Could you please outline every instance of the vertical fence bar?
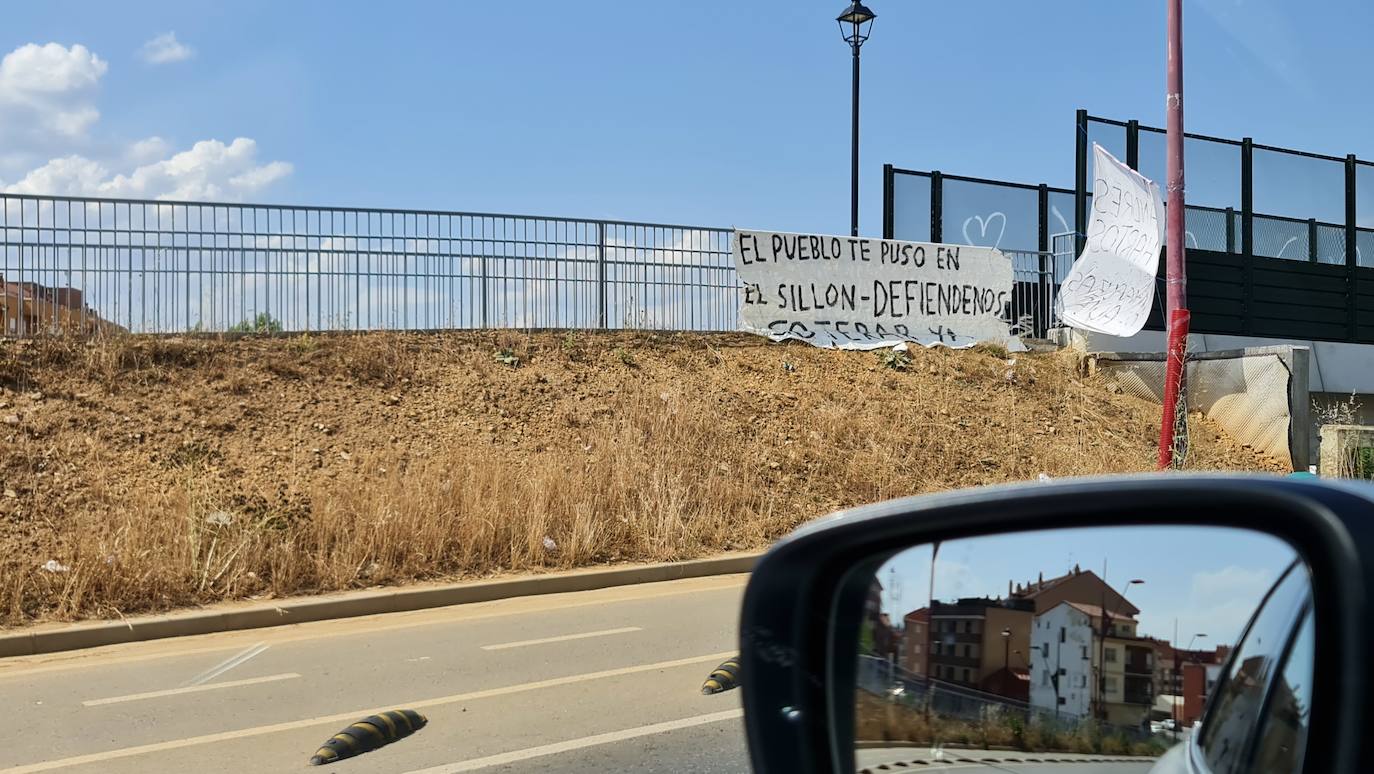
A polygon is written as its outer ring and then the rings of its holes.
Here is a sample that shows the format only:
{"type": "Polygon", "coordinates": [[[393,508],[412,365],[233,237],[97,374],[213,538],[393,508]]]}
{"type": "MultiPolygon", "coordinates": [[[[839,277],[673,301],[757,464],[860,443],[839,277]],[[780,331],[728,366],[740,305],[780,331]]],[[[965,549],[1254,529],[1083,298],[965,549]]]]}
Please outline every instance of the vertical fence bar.
{"type": "Polygon", "coordinates": [[[598,313],[598,328],[605,330],[608,324],[607,313],[607,287],[605,222],[597,222],[597,283],[598,313]]]}
{"type": "Polygon", "coordinates": [[[941,243],[943,239],[942,223],[943,219],[943,176],[939,170],[931,172],[930,183],[931,217],[930,232],[930,242],[935,243],[941,243]]]}
{"type": "Polygon", "coordinates": [[[882,235],[884,239],[894,239],[894,191],[895,175],[893,165],[889,163],[883,165],[883,216],[882,235]]]}
{"type": "Polygon", "coordinates": [[[1356,269],[1357,263],[1357,159],[1355,154],[1348,154],[1345,161],[1344,179],[1345,187],[1344,259],[1347,294],[1347,338],[1351,341],[1357,341],[1358,324],[1357,275],[1356,269]]]}
{"type": "Polygon", "coordinates": [[[1139,171],[1139,130],[1140,126],[1138,120],[1132,119],[1127,121],[1126,132],[1126,163],[1133,170],[1139,171]]]}
{"type": "Polygon", "coordinates": [[[1081,255],[1084,247],[1087,216],[1088,156],[1088,113],[1084,108],[1076,111],[1075,130],[1075,161],[1074,220],[1075,242],[1074,255],[1081,255]]]}
{"type": "Polygon", "coordinates": [[[1254,313],[1253,281],[1254,246],[1253,235],[1253,139],[1244,137],[1241,146],[1241,198],[1242,220],[1241,238],[1242,298],[1242,332],[1252,333],[1254,313]]]}
{"type": "Polygon", "coordinates": [[[487,218],[480,218],[482,240],[479,256],[480,290],[481,328],[489,328],[488,293],[487,289],[489,269],[487,263],[487,257],[488,251],[485,246],[487,218]]]}
{"type": "Polygon", "coordinates": [[[1319,253],[1317,244],[1318,236],[1317,222],[1315,218],[1309,218],[1307,222],[1308,246],[1308,261],[1312,263],[1317,263],[1319,259],[1319,253]]]}
{"type": "Polygon", "coordinates": [[[1047,337],[1051,318],[1050,303],[1052,291],[1051,284],[1051,275],[1053,260],[1050,250],[1049,223],[1049,191],[1047,183],[1038,185],[1038,256],[1037,299],[1033,321],[1034,335],[1040,338],[1047,337]]]}
{"type": "Polygon", "coordinates": [[[1226,223],[1225,224],[1225,249],[1228,254],[1235,254],[1235,245],[1234,208],[1228,206],[1225,210],[1226,223]]]}

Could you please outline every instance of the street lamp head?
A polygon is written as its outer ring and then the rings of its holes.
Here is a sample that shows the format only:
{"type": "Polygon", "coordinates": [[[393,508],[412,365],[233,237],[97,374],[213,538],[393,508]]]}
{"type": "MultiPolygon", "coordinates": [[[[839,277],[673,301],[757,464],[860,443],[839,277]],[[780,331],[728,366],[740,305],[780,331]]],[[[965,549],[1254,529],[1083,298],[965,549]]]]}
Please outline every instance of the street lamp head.
{"type": "Polygon", "coordinates": [[[857,50],[869,37],[873,21],[877,15],[857,0],[849,4],[836,19],[841,31],[843,39],[857,50]]]}
{"type": "Polygon", "coordinates": [[[1008,639],[1011,635],[1011,631],[1008,626],[1001,631],[1001,636],[1008,639]]]}

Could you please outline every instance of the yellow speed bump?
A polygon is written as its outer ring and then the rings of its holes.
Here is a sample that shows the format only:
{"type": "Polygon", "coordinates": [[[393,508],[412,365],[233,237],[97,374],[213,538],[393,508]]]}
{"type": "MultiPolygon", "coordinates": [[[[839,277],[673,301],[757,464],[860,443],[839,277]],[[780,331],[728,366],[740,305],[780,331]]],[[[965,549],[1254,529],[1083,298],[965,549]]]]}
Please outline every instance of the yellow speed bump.
{"type": "Polygon", "coordinates": [[[312,765],[323,765],[371,751],[412,734],[427,725],[427,719],[414,710],[403,709],[388,711],[373,715],[351,724],[325,742],[308,761],[312,765]]]}
{"type": "Polygon", "coordinates": [[[735,657],[726,661],[712,671],[702,686],[701,692],[705,695],[715,694],[731,690],[739,686],[739,671],[740,667],[739,658],[735,657]]]}

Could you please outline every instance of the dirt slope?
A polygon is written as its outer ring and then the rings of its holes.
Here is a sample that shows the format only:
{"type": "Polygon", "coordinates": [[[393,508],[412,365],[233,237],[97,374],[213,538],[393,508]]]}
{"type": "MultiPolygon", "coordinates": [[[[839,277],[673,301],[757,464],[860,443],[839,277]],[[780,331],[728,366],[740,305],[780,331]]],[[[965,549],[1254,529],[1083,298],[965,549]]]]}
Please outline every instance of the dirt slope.
{"type": "MultiPolygon", "coordinates": [[[[1082,378],[1066,354],[1006,356],[998,351],[915,350],[903,371],[886,366],[875,353],[830,352],[743,336],[473,332],[226,340],[123,337],[91,343],[0,341],[0,622],[12,625],[43,618],[109,616],[229,598],[266,596],[548,566],[682,558],[725,549],[760,547],[802,521],[839,507],[913,493],[992,482],[1151,468],[1159,409],[1082,378]]],[[[1235,446],[1211,427],[1195,421],[1191,467],[1280,469],[1277,463],[1235,446]]]]}

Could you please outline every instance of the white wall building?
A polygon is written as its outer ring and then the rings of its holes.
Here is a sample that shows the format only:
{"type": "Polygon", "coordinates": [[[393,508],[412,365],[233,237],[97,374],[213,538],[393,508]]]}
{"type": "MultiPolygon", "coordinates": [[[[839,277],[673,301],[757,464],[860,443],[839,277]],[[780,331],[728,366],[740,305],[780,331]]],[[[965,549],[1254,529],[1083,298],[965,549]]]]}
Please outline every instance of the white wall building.
{"type": "Polygon", "coordinates": [[[1085,717],[1091,713],[1093,652],[1094,640],[1091,617],[1069,603],[1061,603],[1034,618],[1031,631],[1030,688],[1029,698],[1031,707],[1052,713],[1057,709],[1063,717],[1085,717]],[[1057,690],[1054,677],[1057,670],[1059,676],[1057,690]]]}

